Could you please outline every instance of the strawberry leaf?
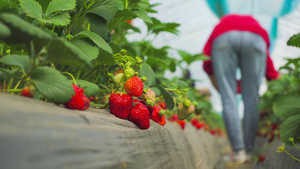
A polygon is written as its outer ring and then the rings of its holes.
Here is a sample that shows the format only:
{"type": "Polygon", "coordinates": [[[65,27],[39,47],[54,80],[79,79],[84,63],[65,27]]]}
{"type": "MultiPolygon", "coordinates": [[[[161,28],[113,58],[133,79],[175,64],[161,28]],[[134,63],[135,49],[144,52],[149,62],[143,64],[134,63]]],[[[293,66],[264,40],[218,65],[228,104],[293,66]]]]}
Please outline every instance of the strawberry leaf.
{"type": "Polygon", "coordinates": [[[174,101],[172,96],[167,90],[166,91],[162,85],[157,85],[156,87],[159,89],[164,98],[166,105],[167,109],[172,110],[173,110],[174,106],[174,101]]]}
{"type": "Polygon", "coordinates": [[[31,79],[38,91],[46,98],[54,102],[58,103],[62,103],[66,102],[71,99],[72,95],[75,95],[74,90],[72,86],[72,82],[68,80],[65,76],[55,69],[49,67],[43,66],[44,67],[39,67],[32,72],[31,79]]]}
{"type": "Polygon", "coordinates": [[[71,10],[75,8],[76,2],[75,0],[52,0],[49,5],[46,11],[46,16],[48,16],[53,13],[55,12],[62,11],[66,11],[71,10]]]}
{"type": "Polygon", "coordinates": [[[296,94],[289,94],[287,95],[279,96],[274,103],[273,107],[274,113],[278,116],[283,119],[285,119],[289,118],[289,117],[300,113],[300,95],[296,94]]]}
{"type": "Polygon", "coordinates": [[[148,87],[150,87],[156,84],[155,74],[151,67],[147,64],[145,62],[142,66],[142,68],[140,70],[140,75],[145,77],[147,78],[146,82],[145,82],[148,87]]]}
{"type": "Polygon", "coordinates": [[[40,4],[34,0],[19,0],[21,8],[23,9],[27,16],[34,18],[42,18],[42,8],[40,4]]]}
{"type": "Polygon", "coordinates": [[[86,20],[89,22],[90,26],[90,30],[96,33],[101,37],[104,39],[107,39],[108,37],[109,32],[108,31],[108,24],[106,20],[104,18],[100,17],[97,15],[90,13],[85,16],[86,20]]]}
{"type": "Polygon", "coordinates": [[[288,47],[289,46],[293,46],[298,47],[300,48],[300,33],[299,33],[295,35],[294,35],[291,37],[290,38],[287,42],[288,47]]]}
{"type": "Polygon", "coordinates": [[[0,21],[0,38],[6,38],[10,36],[11,34],[11,32],[9,28],[4,24],[0,21]]]}
{"type": "Polygon", "coordinates": [[[95,84],[88,81],[82,80],[76,80],[77,85],[81,87],[79,88],[84,88],[84,92],[87,97],[93,96],[101,89],[98,87],[99,86],[95,84]]]}
{"type": "Polygon", "coordinates": [[[8,79],[14,76],[14,74],[18,71],[15,69],[11,70],[7,69],[4,69],[0,68],[0,80],[3,81],[8,79]]]}
{"type": "Polygon", "coordinates": [[[135,15],[143,20],[148,23],[151,24],[153,23],[151,19],[147,14],[145,11],[132,11],[135,15]]]}
{"type": "Polygon", "coordinates": [[[29,57],[24,55],[7,55],[3,57],[0,60],[0,62],[8,65],[15,65],[20,67],[20,69],[24,72],[22,73],[27,73],[31,67],[31,62],[29,57]]]}
{"type": "Polygon", "coordinates": [[[51,40],[47,47],[48,55],[48,60],[53,62],[55,63],[79,66],[86,65],[90,66],[91,68],[91,63],[88,55],[83,51],[73,44],[66,40],[62,38],[57,38],[52,40],[51,40]]]}
{"type": "Polygon", "coordinates": [[[44,19],[38,19],[42,22],[55,25],[60,26],[64,26],[69,24],[70,22],[70,15],[67,13],[62,13],[48,17],[44,19]]]}
{"type": "Polygon", "coordinates": [[[116,0],[100,0],[96,2],[88,9],[87,13],[92,13],[104,18],[105,19],[108,21],[110,21],[114,16],[118,10],[118,7],[120,3],[116,0]]]}
{"type": "Polygon", "coordinates": [[[94,46],[94,44],[88,40],[86,39],[74,39],[76,40],[72,40],[71,43],[78,47],[80,49],[85,53],[86,53],[89,58],[90,61],[97,58],[99,54],[99,50],[97,46],[94,46]]]}
{"type": "Polygon", "coordinates": [[[16,15],[7,13],[2,13],[0,16],[1,20],[6,26],[10,28],[11,34],[8,38],[2,39],[7,42],[18,43],[25,43],[29,44],[31,40],[38,41],[39,43],[43,43],[48,41],[48,40],[52,39],[52,36],[48,33],[37,27],[26,21],[22,19],[16,15]]]}
{"type": "Polygon", "coordinates": [[[97,34],[93,32],[89,31],[82,31],[73,37],[75,38],[73,39],[82,38],[88,38],[94,42],[97,46],[110,54],[112,54],[113,53],[111,47],[109,46],[107,42],[105,42],[103,38],[102,38],[97,34]]]}
{"type": "Polygon", "coordinates": [[[281,126],[280,131],[280,137],[283,142],[287,145],[293,146],[292,142],[289,141],[289,138],[292,137],[294,138],[295,143],[300,143],[300,123],[299,125],[300,118],[300,114],[295,115],[291,116],[284,121],[281,126]]]}

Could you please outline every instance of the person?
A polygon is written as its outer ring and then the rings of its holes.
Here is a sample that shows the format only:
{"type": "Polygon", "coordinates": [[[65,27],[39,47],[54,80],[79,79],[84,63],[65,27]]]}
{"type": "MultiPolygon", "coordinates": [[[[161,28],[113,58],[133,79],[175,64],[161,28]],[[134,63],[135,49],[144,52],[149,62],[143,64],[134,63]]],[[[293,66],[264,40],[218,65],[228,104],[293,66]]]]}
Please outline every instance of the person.
{"type": "Polygon", "coordinates": [[[204,61],[203,66],[211,81],[220,94],[223,108],[223,117],[226,129],[233,153],[231,156],[230,160],[241,163],[246,162],[253,151],[255,139],[258,127],[258,121],[259,115],[258,111],[259,95],[259,89],[264,73],[267,80],[272,80],[277,79],[280,75],[275,69],[272,61],[270,57],[269,49],[270,45],[268,34],[264,28],[250,15],[245,15],[229,14],[222,17],[217,25],[216,25],[203,49],[203,54],[211,57],[210,60],[204,61]],[[243,126],[239,117],[236,99],[237,84],[236,73],[237,68],[240,68],[241,74],[241,93],[244,104],[244,113],[243,126]]]}

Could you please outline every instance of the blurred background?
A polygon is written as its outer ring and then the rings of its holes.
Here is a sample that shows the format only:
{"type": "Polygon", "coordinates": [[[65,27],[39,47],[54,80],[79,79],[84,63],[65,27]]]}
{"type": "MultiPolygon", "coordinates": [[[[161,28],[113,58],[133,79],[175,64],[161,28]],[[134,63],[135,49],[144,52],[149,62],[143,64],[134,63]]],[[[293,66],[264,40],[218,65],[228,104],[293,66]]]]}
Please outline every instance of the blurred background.
{"type": "MultiPolygon", "coordinates": [[[[271,42],[271,57],[277,70],[286,63],[285,60],[286,57],[292,58],[299,57],[300,51],[299,49],[286,45],[287,40],[293,35],[299,33],[300,29],[300,7],[299,0],[239,0],[149,0],[150,4],[159,4],[153,8],[159,12],[150,15],[157,18],[162,22],[172,22],[180,24],[178,35],[167,33],[162,33],[154,39],[153,44],[156,47],[171,46],[174,50],[169,51],[169,56],[180,60],[179,54],[175,50],[181,50],[187,51],[192,54],[202,53],[203,48],[208,38],[214,27],[222,16],[229,13],[248,14],[256,18],[264,28],[268,31],[271,42]]],[[[221,113],[222,107],[220,97],[218,93],[211,84],[206,74],[202,68],[202,61],[196,61],[189,65],[182,63],[182,67],[190,71],[192,79],[196,79],[195,87],[199,89],[209,89],[211,93],[210,99],[216,112],[221,113]]],[[[142,20],[137,18],[132,21],[133,25],[139,27],[142,33],[128,35],[128,40],[141,40],[147,32],[147,27],[142,20]]],[[[184,75],[181,69],[177,68],[175,72],[165,71],[165,77],[170,78],[184,75]]],[[[240,116],[242,119],[242,113],[243,105],[241,101],[241,96],[237,96],[237,101],[239,104],[240,116]]],[[[267,90],[265,78],[260,90],[261,95],[267,90]]],[[[239,76],[239,72],[237,72],[237,77],[239,76]]],[[[150,39],[154,37],[147,37],[150,39]]]]}

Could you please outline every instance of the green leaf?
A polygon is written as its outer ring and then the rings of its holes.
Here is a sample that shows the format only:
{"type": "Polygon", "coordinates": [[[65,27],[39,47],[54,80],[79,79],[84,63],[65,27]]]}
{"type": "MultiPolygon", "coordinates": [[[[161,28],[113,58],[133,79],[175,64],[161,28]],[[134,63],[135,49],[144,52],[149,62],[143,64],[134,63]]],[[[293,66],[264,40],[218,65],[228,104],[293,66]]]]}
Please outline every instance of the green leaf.
{"type": "Polygon", "coordinates": [[[152,22],[153,22],[152,24],[148,23],[147,22],[148,31],[152,31],[153,33],[158,34],[161,32],[168,32],[173,34],[178,35],[178,32],[177,27],[178,27],[181,25],[177,23],[163,23],[157,19],[155,18],[151,18],[152,22]]]}
{"type": "Polygon", "coordinates": [[[300,137],[299,139],[300,133],[299,129],[300,125],[300,114],[295,115],[291,116],[284,121],[281,125],[280,130],[280,137],[283,142],[287,145],[292,145],[292,142],[289,141],[289,138],[292,137],[294,138],[295,143],[300,143],[300,137]]]}
{"type": "Polygon", "coordinates": [[[295,35],[294,35],[291,37],[290,38],[287,42],[287,45],[290,46],[300,47],[300,33],[299,33],[295,35]]]}
{"type": "Polygon", "coordinates": [[[162,85],[157,85],[158,90],[159,89],[165,100],[166,105],[167,109],[172,110],[173,110],[174,106],[174,101],[172,96],[168,91],[164,89],[162,85]]]}
{"type": "Polygon", "coordinates": [[[10,28],[11,32],[11,36],[3,40],[7,42],[18,43],[25,43],[29,44],[31,40],[39,41],[40,43],[44,43],[49,40],[53,37],[48,33],[37,27],[29,23],[17,16],[13,14],[5,13],[1,13],[0,18],[1,18],[3,23],[7,25],[10,28]]]}
{"type": "Polygon", "coordinates": [[[145,62],[142,66],[142,68],[140,70],[140,75],[145,77],[147,78],[146,82],[145,82],[148,87],[150,87],[156,84],[155,74],[151,67],[147,64],[145,62]]]}
{"type": "Polygon", "coordinates": [[[19,0],[21,8],[23,9],[27,16],[28,15],[29,17],[36,18],[42,18],[42,8],[40,4],[34,0],[19,0]]]}
{"type": "Polygon", "coordinates": [[[93,32],[89,31],[83,31],[79,32],[76,36],[75,34],[74,39],[81,38],[88,38],[94,42],[97,46],[110,54],[112,54],[113,53],[111,47],[107,44],[109,43],[105,42],[103,38],[102,38],[97,34],[93,32]]]}
{"type": "Polygon", "coordinates": [[[289,117],[300,113],[300,95],[298,94],[291,94],[287,95],[284,95],[280,96],[276,99],[274,104],[273,107],[274,113],[278,116],[283,119],[285,119],[289,117]]]}
{"type": "Polygon", "coordinates": [[[151,19],[147,14],[145,11],[133,11],[133,13],[135,13],[137,17],[138,17],[142,19],[146,22],[150,24],[152,24],[153,23],[151,19]]]}
{"type": "Polygon", "coordinates": [[[66,11],[74,9],[76,4],[76,0],[52,0],[52,1],[49,5],[46,11],[46,16],[48,16],[53,13],[55,12],[62,11],[66,11]]]}
{"type": "Polygon", "coordinates": [[[62,103],[66,102],[71,99],[72,95],[75,95],[74,90],[72,86],[72,82],[69,80],[57,70],[49,67],[43,66],[44,67],[39,67],[35,70],[33,71],[31,75],[31,79],[38,91],[44,96],[50,100],[57,103],[62,103]]]}
{"type": "Polygon", "coordinates": [[[3,57],[0,60],[0,62],[8,65],[14,65],[19,66],[24,73],[26,73],[30,70],[31,66],[31,62],[29,57],[24,55],[7,55],[3,57]]]}
{"type": "Polygon", "coordinates": [[[56,38],[52,40],[51,40],[48,45],[47,47],[48,55],[48,60],[59,64],[66,64],[72,66],[74,65],[77,66],[87,65],[91,67],[91,63],[89,57],[89,56],[76,46],[66,40],[62,38],[56,38]]]}
{"type": "Polygon", "coordinates": [[[98,47],[94,46],[93,43],[86,39],[75,39],[71,41],[71,43],[78,47],[80,49],[88,56],[90,61],[92,61],[92,60],[97,58],[99,54],[99,50],[98,47]]]}
{"type": "Polygon", "coordinates": [[[6,38],[10,36],[11,34],[11,32],[9,28],[4,24],[0,21],[0,38],[3,39],[1,38],[6,38]]]}
{"type": "Polygon", "coordinates": [[[6,69],[1,69],[0,67],[0,81],[3,81],[8,79],[12,77],[9,75],[14,75],[17,71],[17,69],[12,70],[6,69]]]}
{"type": "Polygon", "coordinates": [[[10,8],[9,7],[9,3],[5,0],[0,0],[0,11],[4,9],[10,8]]]}
{"type": "Polygon", "coordinates": [[[161,94],[160,90],[156,87],[152,87],[150,88],[153,92],[154,90],[154,92],[156,96],[160,96],[161,94]]]}
{"type": "Polygon", "coordinates": [[[82,80],[76,80],[77,85],[78,85],[82,88],[84,88],[84,92],[87,97],[93,96],[101,89],[98,87],[99,86],[95,84],[88,81],[82,80]]]}
{"type": "Polygon", "coordinates": [[[179,88],[180,87],[187,87],[185,88],[189,87],[189,84],[186,82],[182,80],[178,80],[177,84],[179,88]]]}
{"type": "Polygon", "coordinates": [[[100,0],[95,3],[88,9],[87,13],[92,13],[104,18],[105,19],[108,21],[110,21],[114,16],[118,10],[119,2],[116,0],[100,0]]]}
{"type": "Polygon", "coordinates": [[[175,72],[176,70],[176,62],[173,60],[171,60],[169,67],[169,68],[171,72],[175,72]]]}
{"type": "Polygon", "coordinates": [[[104,39],[107,39],[109,31],[108,33],[108,26],[107,22],[104,18],[97,16],[99,15],[91,14],[87,14],[85,17],[88,22],[89,22],[90,26],[90,30],[96,33],[101,37],[104,39]]]}
{"type": "Polygon", "coordinates": [[[111,66],[116,64],[114,58],[112,57],[113,55],[108,53],[105,51],[101,49],[100,48],[100,53],[97,59],[99,61],[104,64],[111,66]]]}
{"type": "Polygon", "coordinates": [[[43,11],[46,11],[49,4],[52,0],[36,0],[42,7],[43,11]]]}
{"type": "Polygon", "coordinates": [[[70,15],[67,13],[62,13],[48,17],[44,19],[38,19],[42,22],[55,25],[60,26],[65,26],[69,24],[70,22],[70,15]]]}

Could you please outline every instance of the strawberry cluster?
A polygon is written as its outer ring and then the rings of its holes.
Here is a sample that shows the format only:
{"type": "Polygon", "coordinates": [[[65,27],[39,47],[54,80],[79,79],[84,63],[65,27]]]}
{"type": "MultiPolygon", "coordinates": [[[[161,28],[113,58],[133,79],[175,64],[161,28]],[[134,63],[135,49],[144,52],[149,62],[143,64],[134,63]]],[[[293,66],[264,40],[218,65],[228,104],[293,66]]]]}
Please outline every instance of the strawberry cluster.
{"type": "Polygon", "coordinates": [[[121,119],[127,119],[132,122],[142,130],[148,129],[150,126],[150,119],[151,119],[161,125],[165,125],[166,123],[165,116],[160,115],[161,107],[155,105],[155,93],[150,89],[144,91],[144,85],[142,80],[137,76],[129,77],[128,72],[132,75],[135,74],[128,70],[125,74],[125,78],[123,72],[119,72],[114,75],[114,80],[117,85],[125,85],[121,87],[123,87],[125,91],[118,91],[118,93],[114,93],[110,95],[109,99],[110,113],[121,119]],[[121,81],[128,78],[125,83],[121,81]]]}

